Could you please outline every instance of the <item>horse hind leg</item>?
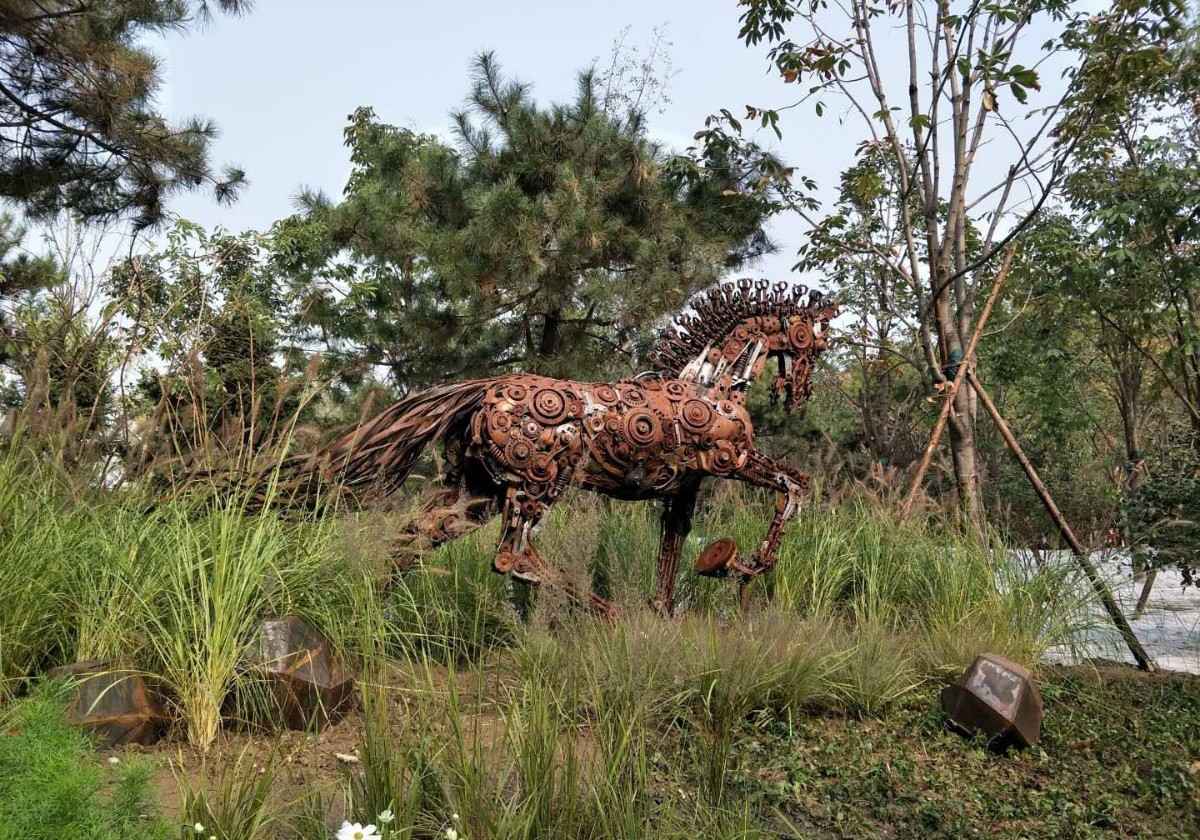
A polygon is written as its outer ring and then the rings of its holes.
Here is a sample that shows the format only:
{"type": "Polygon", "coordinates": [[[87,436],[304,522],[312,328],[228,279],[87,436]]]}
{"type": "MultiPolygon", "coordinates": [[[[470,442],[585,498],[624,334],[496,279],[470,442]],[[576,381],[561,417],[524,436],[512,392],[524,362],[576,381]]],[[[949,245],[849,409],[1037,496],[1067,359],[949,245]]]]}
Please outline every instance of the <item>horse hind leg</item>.
{"type": "Polygon", "coordinates": [[[420,506],[420,510],[392,542],[390,551],[394,573],[401,573],[412,568],[421,556],[445,543],[467,535],[487,523],[499,511],[495,496],[470,492],[462,484],[451,487],[438,488],[427,493],[420,506]]]}
{"type": "Polygon", "coordinates": [[[650,607],[664,617],[672,617],[675,606],[674,594],[678,567],[685,540],[690,532],[699,488],[698,483],[690,483],[682,488],[676,496],[665,499],[661,523],[662,530],[659,555],[656,572],[656,588],[650,607]]]}
{"type": "Polygon", "coordinates": [[[494,562],[495,572],[510,575],[513,579],[536,587],[547,586],[563,593],[571,605],[609,619],[616,619],[618,609],[609,601],[593,593],[584,595],[561,568],[544,558],[533,544],[534,530],[550,505],[514,488],[507,493],[504,515],[504,529],[494,562]]]}

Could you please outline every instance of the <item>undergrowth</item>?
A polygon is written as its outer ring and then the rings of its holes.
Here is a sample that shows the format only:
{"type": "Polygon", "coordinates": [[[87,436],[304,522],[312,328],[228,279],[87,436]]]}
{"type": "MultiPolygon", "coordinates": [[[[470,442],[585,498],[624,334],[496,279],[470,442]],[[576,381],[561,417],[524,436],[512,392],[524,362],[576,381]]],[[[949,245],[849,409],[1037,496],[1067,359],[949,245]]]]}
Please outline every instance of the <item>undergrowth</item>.
{"type": "Polygon", "coordinates": [[[92,745],[86,736],[65,722],[63,687],[47,683],[31,696],[0,714],[0,787],[0,840],[125,840],[130,837],[163,838],[174,836],[165,822],[157,816],[150,788],[151,765],[144,761],[128,761],[104,768],[97,764],[92,745]]]}
{"type": "Polygon", "coordinates": [[[262,619],[296,613],[313,623],[363,679],[361,767],[350,767],[339,792],[314,789],[299,801],[281,802],[272,793],[277,767],[226,766],[209,785],[183,779],[182,818],[210,827],[220,838],[328,837],[331,812],[379,828],[384,837],[565,838],[777,836],[796,814],[764,812],[767,797],[753,780],[763,757],[747,745],[798,731],[825,717],[870,727],[904,712],[984,649],[1034,666],[1048,646],[1069,640],[1079,607],[1065,573],[1022,567],[998,540],[983,541],[930,519],[897,521],[890,508],[867,496],[807,511],[786,530],[776,573],[752,584],[750,612],[737,611],[737,582],[700,578],[687,571],[708,540],[732,535],[745,552],[761,538],[773,511],[767,496],[723,485],[703,503],[684,549],[676,619],[665,620],[645,607],[652,588],[659,527],[655,507],[572,494],[548,515],[536,537],[541,552],[562,563],[569,578],[604,591],[623,611],[617,623],[593,621],[550,591],[534,592],[530,611],[507,579],[490,571],[498,531],[495,523],[424,556],[414,569],[389,582],[386,547],[393,520],[362,517],[281,518],[231,494],[199,504],[180,498],[155,502],[135,489],[80,491],[35,461],[11,452],[0,456],[0,473],[27,480],[23,493],[0,484],[0,543],[10,561],[0,567],[0,600],[18,608],[0,613],[0,672],[4,694],[19,695],[49,666],[90,657],[145,672],[163,693],[176,724],[173,735],[205,755],[228,728],[262,723],[244,656],[262,619]]]}

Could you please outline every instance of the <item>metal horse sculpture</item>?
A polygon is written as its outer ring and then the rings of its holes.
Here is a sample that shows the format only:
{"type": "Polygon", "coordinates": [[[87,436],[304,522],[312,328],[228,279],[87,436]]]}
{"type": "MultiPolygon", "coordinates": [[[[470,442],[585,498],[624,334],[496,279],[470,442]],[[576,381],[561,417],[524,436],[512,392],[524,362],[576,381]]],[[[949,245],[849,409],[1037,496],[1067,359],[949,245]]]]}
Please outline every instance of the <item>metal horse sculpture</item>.
{"type": "MultiPolygon", "coordinates": [[[[617,383],[586,383],[521,373],[444,385],[408,397],[326,448],[320,455],[320,474],[352,490],[372,488],[391,493],[403,483],[426,444],[443,439],[448,463],[445,486],[426,499],[420,515],[400,537],[399,547],[413,555],[468,533],[500,514],[503,524],[494,570],[531,583],[563,587],[574,600],[584,601],[567,583],[560,569],[539,554],[533,540],[539,521],[570,484],[623,500],[662,500],[662,536],[653,606],[670,615],[677,569],[702,480],[711,475],[778,491],[778,504],[766,535],[748,562],[741,561],[731,540],[721,540],[708,547],[697,562],[697,572],[713,575],[739,574],[744,583],[774,567],[780,535],[808,489],[809,477],[755,450],[752,423],[744,405],[747,389],[773,357],[779,365],[772,392],[792,410],[809,398],[814,359],[827,348],[826,330],[837,309],[820,294],[798,286],[745,279],[703,292],[661,337],[650,357],[654,370],[617,383]]],[[[608,602],[592,594],[590,607],[611,614],[608,602]]]]}

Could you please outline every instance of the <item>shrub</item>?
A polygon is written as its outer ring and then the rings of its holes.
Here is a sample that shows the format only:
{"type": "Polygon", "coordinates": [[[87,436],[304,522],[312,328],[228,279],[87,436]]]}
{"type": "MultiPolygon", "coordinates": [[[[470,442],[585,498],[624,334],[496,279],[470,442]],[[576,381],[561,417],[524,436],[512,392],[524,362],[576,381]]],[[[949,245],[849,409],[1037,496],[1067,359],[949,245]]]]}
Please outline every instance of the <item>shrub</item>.
{"type": "Polygon", "coordinates": [[[150,794],[150,766],[143,762],[124,762],[113,769],[103,770],[97,765],[89,738],[64,721],[65,698],[61,685],[45,684],[0,715],[0,727],[8,734],[0,739],[0,840],[123,840],[130,837],[167,839],[172,833],[158,816],[150,794]],[[106,776],[111,774],[116,780],[110,784],[106,776]],[[107,796],[101,792],[111,787],[107,796]]]}

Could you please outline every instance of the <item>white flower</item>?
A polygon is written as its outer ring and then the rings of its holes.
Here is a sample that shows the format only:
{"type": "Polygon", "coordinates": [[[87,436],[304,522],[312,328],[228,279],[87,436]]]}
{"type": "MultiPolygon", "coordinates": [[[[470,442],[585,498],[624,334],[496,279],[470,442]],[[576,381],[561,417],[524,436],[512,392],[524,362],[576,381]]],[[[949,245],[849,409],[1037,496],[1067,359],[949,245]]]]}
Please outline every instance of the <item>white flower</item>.
{"type": "Polygon", "coordinates": [[[377,828],[373,823],[366,826],[356,823],[352,824],[348,822],[344,822],[336,835],[337,840],[380,840],[381,836],[377,832],[377,828]]]}
{"type": "Polygon", "coordinates": [[[205,830],[205,826],[200,822],[196,822],[193,826],[193,831],[197,834],[203,834],[205,830]]]}
{"type": "Polygon", "coordinates": [[[447,828],[445,832],[445,836],[446,840],[459,840],[459,836],[457,831],[453,828],[447,828]]]}
{"type": "Polygon", "coordinates": [[[109,764],[114,766],[120,763],[119,757],[115,756],[110,756],[107,760],[109,764]]]}
{"type": "Polygon", "coordinates": [[[389,808],[380,813],[377,817],[378,822],[382,825],[387,825],[394,821],[395,817],[391,809],[389,808]]]}
{"type": "Polygon", "coordinates": [[[455,812],[456,813],[452,813],[451,818],[452,821],[456,822],[460,820],[459,814],[455,812]]]}

